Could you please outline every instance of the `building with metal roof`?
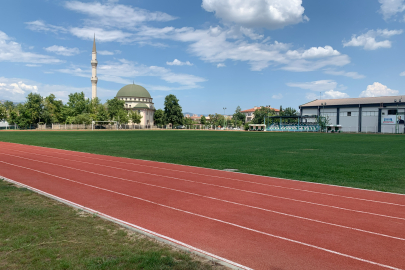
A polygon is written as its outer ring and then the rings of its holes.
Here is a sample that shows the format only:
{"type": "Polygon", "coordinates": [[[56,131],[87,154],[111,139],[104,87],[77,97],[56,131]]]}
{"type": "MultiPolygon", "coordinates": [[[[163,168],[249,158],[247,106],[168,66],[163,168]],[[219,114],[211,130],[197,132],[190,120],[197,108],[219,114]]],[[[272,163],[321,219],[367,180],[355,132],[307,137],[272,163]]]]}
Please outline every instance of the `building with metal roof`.
{"type": "Polygon", "coordinates": [[[117,93],[116,97],[117,99],[125,101],[125,109],[128,111],[137,111],[142,117],[140,125],[154,125],[154,115],[155,109],[154,105],[153,100],[150,94],[143,86],[137,85],[133,83],[125,86],[120,89],[117,93]]]}
{"type": "Polygon", "coordinates": [[[315,121],[315,116],[326,117],[329,121],[329,125],[340,125],[343,132],[364,132],[387,133],[404,133],[405,103],[405,96],[385,96],[381,97],[366,97],[356,98],[334,99],[329,99],[315,100],[304,104],[300,106],[300,110],[301,116],[314,116],[314,118],[306,118],[310,121],[315,121]]]}

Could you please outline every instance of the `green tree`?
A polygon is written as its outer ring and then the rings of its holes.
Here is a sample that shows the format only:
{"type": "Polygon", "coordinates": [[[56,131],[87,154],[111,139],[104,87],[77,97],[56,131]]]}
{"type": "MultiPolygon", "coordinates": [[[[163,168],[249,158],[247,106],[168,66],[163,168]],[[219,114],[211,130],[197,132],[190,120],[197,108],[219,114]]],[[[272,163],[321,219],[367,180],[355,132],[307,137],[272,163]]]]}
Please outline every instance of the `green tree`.
{"type": "Polygon", "coordinates": [[[56,123],[60,122],[61,117],[61,113],[63,106],[63,102],[60,100],[56,100],[56,99],[55,95],[51,94],[49,96],[44,98],[43,101],[44,109],[43,114],[43,118],[42,122],[49,123],[56,123]]]}
{"type": "Polygon", "coordinates": [[[260,109],[256,109],[254,113],[254,117],[252,121],[253,124],[263,124],[264,122],[265,117],[269,116],[273,116],[276,115],[274,109],[267,107],[262,106],[260,109]]]}
{"type": "Polygon", "coordinates": [[[121,110],[118,112],[117,121],[122,124],[127,124],[129,122],[129,118],[128,113],[126,110],[121,110]]]}
{"type": "Polygon", "coordinates": [[[17,124],[18,118],[18,114],[16,109],[13,109],[8,112],[7,122],[10,124],[17,124]]]}
{"type": "Polygon", "coordinates": [[[73,124],[83,124],[90,125],[92,121],[91,117],[89,113],[84,113],[80,114],[74,117],[74,121],[73,124]]]}
{"type": "Polygon", "coordinates": [[[196,123],[190,118],[188,117],[183,119],[183,124],[186,125],[192,125],[196,123]]]}
{"type": "Polygon", "coordinates": [[[183,119],[184,117],[182,112],[182,108],[179,104],[179,100],[177,99],[175,95],[170,94],[165,97],[164,106],[165,117],[166,123],[171,123],[174,125],[172,126],[182,125],[183,123],[183,119]]]}
{"type": "Polygon", "coordinates": [[[234,114],[233,115],[232,119],[234,123],[237,126],[241,126],[244,122],[245,124],[245,118],[246,120],[245,114],[241,113],[241,108],[239,105],[236,109],[234,114]]]}
{"type": "Polygon", "coordinates": [[[90,101],[85,99],[85,96],[83,92],[77,93],[78,92],[70,94],[69,95],[69,100],[67,104],[67,105],[71,110],[72,108],[71,113],[73,113],[74,114],[70,116],[76,116],[85,112],[88,107],[88,105],[90,101]]]}
{"type": "Polygon", "coordinates": [[[165,115],[163,110],[161,109],[159,109],[155,111],[154,117],[154,121],[155,125],[164,125],[165,123],[165,115]]]}
{"type": "Polygon", "coordinates": [[[7,118],[7,111],[6,107],[2,104],[0,104],[0,121],[6,120],[7,118]]]}
{"type": "Polygon", "coordinates": [[[20,121],[26,126],[31,124],[35,124],[41,121],[42,116],[44,107],[43,104],[43,99],[41,95],[36,93],[30,93],[27,97],[27,101],[22,106],[18,106],[19,108],[19,116],[25,118],[20,121]]]}
{"type": "Polygon", "coordinates": [[[330,125],[330,121],[329,116],[323,117],[325,116],[319,116],[317,120],[318,124],[323,132],[324,131],[325,131],[328,125],[330,125]]]}
{"type": "Polygon", "coordinates": [[[121,112],[126,110],[124,108],[125,101],[117,99],[118,98],[112,98],[114,99],[107,100],[108,115],[111,121],[112,120],[118,120],[118,116],[123,113],[121,112]]]}
{"type": "Polygon", "coordinates": [[[203,115],[202,114],[200,121],[200,122],[202,125],[206,125],[207,123],[206,117],[203,115]]]}
{"type": "Polygon", "coordinates": [[[98,111],[96,115],[96,118],[92,120],[97,121],[105,121],[109,120],[108,112],[107,111],[104,106],[101,106],[98,111]]]}
{"type": "Polygon", "coordinates": [[[132,122],[132,123],[137,124],[139,124],[140,123],[143,116],[141,115],[136,111],[132,111],[129,113],[129,117],[132,122]]]}
{"type": "Polygon", "coordinates": [[[3,105],[4,105],[7,111],[11,111],[11,110],[15,109],[16,105],[11,101],[5,101],[3,105]]]}
{"type": "Polygon", "coordinates": [[[224,115],[219,114],[215,113],[215,115],[210,114],[209,116],[210,118],[210,124],[216,127],[220,126],[223,127],[224,125],[224,119],[225,121],[224,115]]]}

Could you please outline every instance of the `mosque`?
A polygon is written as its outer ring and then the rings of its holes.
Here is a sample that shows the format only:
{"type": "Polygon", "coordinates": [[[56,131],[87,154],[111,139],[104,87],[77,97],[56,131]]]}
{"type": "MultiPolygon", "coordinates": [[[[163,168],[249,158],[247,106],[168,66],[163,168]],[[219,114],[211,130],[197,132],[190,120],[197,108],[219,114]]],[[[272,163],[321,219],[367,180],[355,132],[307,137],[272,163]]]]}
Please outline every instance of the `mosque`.
{"type": "MultiPolygon", "coordinates": [[[[154,105],[153,100],[149,92],[143,87],[139,85],[133,84],[128,84],[120,89],[116,94],[115,98],[125,101],[125,108],[128,112],[131,111],[137,111],[142,117],[140,125],[154,125],[154,115],[155,109],[154,105]]],[[[97,57],[95,37],[94,37],[91,63],[92,67],[92,75],[91,79],[92,85],[92,99],[97,98],[97,84],[98,80],[97,75],[97,63],[98,65],[97,57]]]]}

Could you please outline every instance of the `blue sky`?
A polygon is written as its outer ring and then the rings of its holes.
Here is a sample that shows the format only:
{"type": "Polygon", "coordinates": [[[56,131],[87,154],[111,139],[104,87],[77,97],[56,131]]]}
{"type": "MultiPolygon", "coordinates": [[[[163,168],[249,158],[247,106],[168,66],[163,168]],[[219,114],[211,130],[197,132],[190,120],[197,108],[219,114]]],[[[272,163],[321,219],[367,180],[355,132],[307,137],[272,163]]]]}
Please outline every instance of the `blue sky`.
{"type": "Polygon", "coordinates": [[[201,114],[223,113],[223,107],[227,108],[226,114],[231,114],[238,105],[243,109],[266,105],[298,108],[302,104],[320,97],[327,98],[398,95],[404,94],[405,69],[403,49],[405,45],[405,0],[342,0],[336,1],[310,0],[139,0],[85,1],[13,0],[0,3],[0,100],[24,101],[27,94],[33,91],[45,96],[53,93],[65,102],[69,93],[83,91],[87,97],[91,97],[91,54],[93,34],[96,34],[98,57],[98,95],[102,101],[112,98],[121,87],[134,81],[149,90],[157,108],[163,108],[164,97],[169,94],[177,95],[184,111],[201,114]]]}

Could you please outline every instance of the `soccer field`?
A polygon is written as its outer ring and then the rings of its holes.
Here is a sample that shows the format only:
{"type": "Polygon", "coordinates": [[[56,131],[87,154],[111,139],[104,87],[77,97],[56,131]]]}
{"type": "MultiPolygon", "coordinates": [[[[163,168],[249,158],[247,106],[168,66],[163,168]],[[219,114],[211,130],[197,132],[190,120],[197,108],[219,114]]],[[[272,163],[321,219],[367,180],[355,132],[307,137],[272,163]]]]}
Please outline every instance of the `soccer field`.
{"type": "Polygon", "coordinates": [[[357,134],[290,133],[221,132],[172,130],[174,131],[101,131],[41,132],[37,131],[29,132],[0,132],[0,141],[26,144],[108,155],[173,163],[218,169],[235,169],[245,173],[324,183],[393,192],[405,194],[405,137],[401,135],[357,134]]]}

